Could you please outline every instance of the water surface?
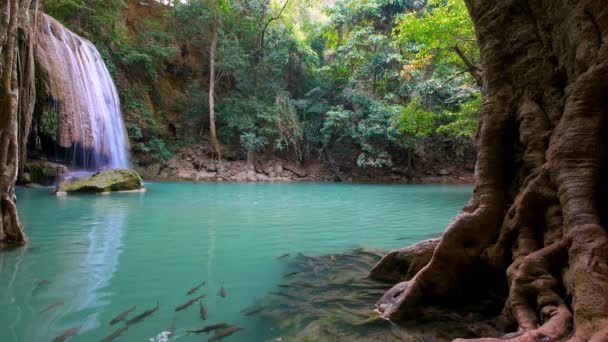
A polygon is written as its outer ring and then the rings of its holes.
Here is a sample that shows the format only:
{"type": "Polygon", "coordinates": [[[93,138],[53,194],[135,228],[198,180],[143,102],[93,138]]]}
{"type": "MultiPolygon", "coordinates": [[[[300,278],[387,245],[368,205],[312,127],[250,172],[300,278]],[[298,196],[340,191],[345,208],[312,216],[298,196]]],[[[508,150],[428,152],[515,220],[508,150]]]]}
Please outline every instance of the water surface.
{"type": "Polygon", "coordinates": [[[240,310],[258,303],[281,282],[286,266],[280,255],[301,253],[313,255],[343,251],[357,247],[398,248],[439,234],[465,203],[472,190],[470,186],[417,186],[383,185],[307,184],[149,183],[147,193],[56,197],[50,194],[51,189],[18,189],[18,207],[30,241],[28,248],[0,253],[0,341],[49,341],[69,328],[80,325],[80,333],[69,341],[99,341],[122,325],[110,327],[108,323],[114,316],[134,305],[138,306],[130,318],[160,302],[160,310],[152,316],[133,326],[118,341],[148,341],[175,324],[177,341],[205,340],[202,336],[183,336],[186,330],[220,322],[241,325],[245,330],[230,337],[225,341],[265,341],[282,335],[280,330],[259,316],[245,317],[240,310]],[[177,313],[173,309],[193,296],[185,296],[188,289],[203,281],[207,283],[199,290],[209,315],[206,323],[199,318],[198,304],[177,313]],[[61,299],[65,304],[45,313],[38,312],[61,299]],[[222,283],[227,291],[226,299],[218,295],[222,283]],[[48,280],[48,285],[36,286],[41,280],[48,280]]]}

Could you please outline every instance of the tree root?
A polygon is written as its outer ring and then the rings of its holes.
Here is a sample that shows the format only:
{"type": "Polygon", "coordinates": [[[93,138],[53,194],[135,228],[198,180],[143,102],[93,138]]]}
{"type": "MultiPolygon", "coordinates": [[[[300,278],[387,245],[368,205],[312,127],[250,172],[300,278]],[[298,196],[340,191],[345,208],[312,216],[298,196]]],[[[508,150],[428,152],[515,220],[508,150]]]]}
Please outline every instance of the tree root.
{"type": "Polygon", "coordinates": [[[413,276],[415,269],[404,250],[393,252],[374,268],[373,277],[399,282],[378,301],[376,309],[386,318],[396,320],[416,318],[423,305],[448,304],[455,298],[470,302],[484,281],[493,280],[504,285],[505,301],[498,328],[506,334],[501,338],[479,339],[475,341],[608,341],[608,217],[604,211],[608,209],[607,183],[602,177],[608,165],[608,27],[608,4],[599,0],[557,1],[480,0],[465,0],[476,28],[484,77],[484,101],[480,115],[475,191],[471,201],[447,228],[428,263],[413,276]]]}
{"type": "Polygon", "coordinates": [[[14,247],[15,246],[21,246],[26,245],[27,239],[19,220],[16,206],[10,198],[4,197],[0,201],[1,216],[0,231],[0,242],[5,245],[14,247]]]}

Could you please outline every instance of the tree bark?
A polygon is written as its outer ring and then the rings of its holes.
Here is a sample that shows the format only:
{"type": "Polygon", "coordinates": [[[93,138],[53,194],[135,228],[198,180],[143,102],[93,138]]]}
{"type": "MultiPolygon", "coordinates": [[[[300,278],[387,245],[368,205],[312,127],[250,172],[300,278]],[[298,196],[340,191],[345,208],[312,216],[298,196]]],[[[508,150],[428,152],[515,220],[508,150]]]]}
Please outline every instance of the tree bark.
{"type": "MultiPolygon", "coordinates": [[[[482,341],[552,341],[562,339],[574,341],[608,341],[608,235],[605,227],[608,216],[608,180],[600,176],[608,166],[606,122],[608,111],[608,4],[605,0],[551,1],[500,0],[466,0],[480,46],[484,96],[477,139],[478,149],[475,190],[471,200],[447,228],[428,263],[411,279],[398,284],[379,301],[377,307],[384,317],[394,320],[405,320],[419,313],[425,304],[455,302],[455,298],[474,298],[470,290],[483,281],[503,281],[508,290],[500,320],[519,328],[500,339],[481,338],[482,341]]],[[[383,270],[398,270],[404,260],[386,256],[375,268],[371,275],[382,279],[383,270]]]]}
{"type": "Polygon", "coordinates": [[[218,171],[221,171],[222,167],[221,168],[222,158],[221,151],[217,136],[215,120],[215,100],[214,96],[215,90],[215,70],[216,54],[218,39],[217,5],[215,0],[211,0],[211,8],[213,12],[212,27],[212,38],[210,48],[210,63],[209,72],[210,76],[209,81],[209,110],[210,130],[210,134],[212,147],[218,158],[219,164],[218,171]]]}
{"type": "Polygon", "coordinates": [[[29,20],[28,15],[29,1],[19,0],[0,0],[0,146],[0,248],[24,245],[26,241],[26,237],[21,226],[16,208],[14,187],[21,161],[22,152],[25,147],[23,143],[27,140],[27,132],[22,133],[27,121],[31,119],[33,106],[28,101],[33,99],[33,86],[31,50],[32,40],[28,38],[29,26],[29,20]],[[19,36],[19,29],[23,30],[23,35],[19,36]],[[29,70],[24,74],[19,73],[23,70],[29,70]]]}

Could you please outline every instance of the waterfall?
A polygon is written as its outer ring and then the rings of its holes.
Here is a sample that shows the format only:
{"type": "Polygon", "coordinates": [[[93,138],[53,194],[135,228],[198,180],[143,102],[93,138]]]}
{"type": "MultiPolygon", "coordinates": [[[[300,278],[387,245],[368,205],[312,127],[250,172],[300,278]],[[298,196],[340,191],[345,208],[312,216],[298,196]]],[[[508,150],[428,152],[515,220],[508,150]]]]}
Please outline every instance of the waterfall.
{"type": "Polygon", "coordinates": [[[43,76],[41,82],[46,102],[51,102],[52,112],[57,118],[57,144],[68,150],[73,165],[89,170],[97,170],[111,168],[128,168],[127,142],[124,124],[121,116],[119,96],[110,74],[99,52],[91,42],[75,34],[47,14],[41,16],[36,37],[36,59],[38,68],[43,76]]]}

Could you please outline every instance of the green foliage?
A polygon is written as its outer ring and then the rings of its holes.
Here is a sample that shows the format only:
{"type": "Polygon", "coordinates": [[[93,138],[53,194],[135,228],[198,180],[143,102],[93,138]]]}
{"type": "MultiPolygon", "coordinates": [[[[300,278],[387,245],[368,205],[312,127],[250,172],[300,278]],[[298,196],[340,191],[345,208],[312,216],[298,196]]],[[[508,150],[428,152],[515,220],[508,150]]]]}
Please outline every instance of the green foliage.
{"type": "Polygon", "coordinates": [[[198,142],[198,128],[190,130],[195,133],[175,141],[168,138],[166,112],[151,113],[141,92],[151,92],[162,98],[156,86],[162,73],[166,76],[176,64],[176,46],[180,46],[182,58],[196,54],[203,63],[185,75],[170,75],[185,78],[179,96],[167,110],[172,113],[172,120],[180,120],[180,130],[187,131],[188,127],[205,127],[208,115],[207,68],[213,13],[219,22],[216,73],[216,116],[219,137],[225,144],[239,144],[245,150],[275,152],[304,160],[320,149],[330,149],[338,159],[355,161],[361,168],[386,168],[403,161],[403,156],[436,137],[449,137],[460,150],[471,146],[481,102],[480,92],[467,72],[468,66],[480,62],[472,24],[462,0],[338,0],[320,13],[318,0],[290,1],[281,13],[285,0],[218,0],[214,10],[208,0],[177,1],[162,20],[151,18],[144,20],[144,29],[129,34],[122,14],[125,4],[122,0],[46,0],[45,9],[96,43],[113,75],[122,74],[124,79],[141,79],[145,74],[148,89],[123,89],[122,100],[133,150],[149,154],[160,160],[167,160],[172,154],[166,140],[176,147],[198,142]],[[264,31],[264,48],[258,52],[258,44],[264,31]]]}
{"type": "Polygon", "coordinates": [[[266,138],[262,136],[258,136],[252,132],[243,132],[240,137],[240,142],[243,149],[247,151],[259,151],[263,149],[268,143],[266,138]]]}
{"type": "Polygon", "coordinates": [[[40,133],[44,134],[54,139],[58,138],[58,124],[59,124],[57,111],[50,109],[52,110],[46,110],[41,114],[40,119],[40,133]]]}
{"type": "Polygon", "coordinates": [[[126,125],[128,136],[131,142],[131,150],[135,152],[148,154],[158,161],[167,162],[173,155],[172,151],[162,137],[164,133],[158,121],[148,109],[145,102],[142,98],[143,89],[127,92],[123,92],[122,97],[123,107],[129,114],[126,125]]]}
{"type": "Polygon", "coordinates": [[[46,13],[57,19],[61,21],[66,21],[73,16],[74,13],[86,12],[90,12],[92,8],[88,7],[89,1],[85,0],[46,0],[44,3],[44,9],[46,13]]]}
{"type": "Polygon", "coordinates": [[[437,72],[445,74],[453,74],[453,66],[462,70],[467,68],[460,56],[456,53],[455,48],[459,48],[471,63],[478,63],[479,57],[479,50],[477,46],[473,25],[463,0],[429,0],[424,8],[419,11],[404,14],[398,19],[394,30],[395,37],[399,45],[411,52],[410,62],[404,66],[403,71],[404,75],[411,75],[411,70],[419,70],[432,66],[437,72]]]}
{"type": "Polygon", "coordinates": [[[477,128],[479,114],[481,107],[481,95],[478,93],[473,95],[473,98],[461,105],[458,111],[447,111],[443,114],[449,118],[449,122],[437,128],[438,133],[446,134],[456,139],[463,141],[472,141],[477,128]]]}
{"type": "Polygon", "coordinates": [[[425,111],[422,106],[420,98],[416,97],[405,106],[395,118],[393,122],[394,126],[403,134],[417,138],[424,138],[431,134],[433,131],[435,120],[435,113],[425,111]]]}

